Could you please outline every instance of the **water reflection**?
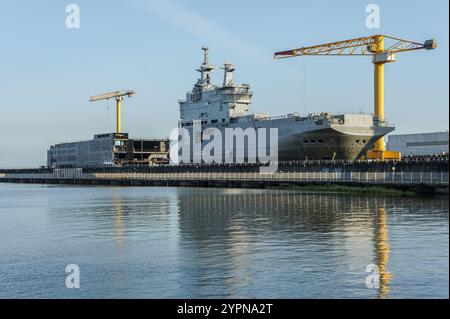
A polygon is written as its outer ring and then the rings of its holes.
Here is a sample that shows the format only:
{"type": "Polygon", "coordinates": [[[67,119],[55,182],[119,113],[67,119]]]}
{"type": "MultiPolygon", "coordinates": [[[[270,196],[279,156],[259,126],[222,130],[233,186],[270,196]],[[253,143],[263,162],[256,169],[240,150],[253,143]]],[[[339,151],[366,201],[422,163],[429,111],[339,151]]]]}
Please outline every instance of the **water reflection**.
{"type": "Polygon", "coordinates": [[[380,275],[379,290],[379,298],[383,299],[387,297],[389,292],[389,282],[391,281],[392,275],[388,270],[389,252],[387,216],[384,206],[378,208],[377,222],[375,231],[376,231],[375,241],[377,260],[377,265],[379,268],[380,275]]]}
{"type": "MultiPolygon", "coordinates": [[[[249,286],[256,285],[257,276],[251,267],[258,262],[267,262],[254,257],[267,251],[268,258],[282,258],[286,264],[297,264],[298,268],[286,267],[295,272],[290,274],[293,280],[303,280],[295,273],[302,273],[302,269],[306,269],[306,275],[317,264],[331,264],[343,272],[335,277],[337,281],[340,275],[361,269],[372,262],[378,265],[380,274],[378,298],[387,298],[389,294],[389,284],[393,275],[389,268],[389,247],[388,214],[403,211],[417,211],[421,206],[421,213],[436,210],[437,206],[448,211],[448,206],[442,201],[419,201],[412,199],[351,196],[336,194],[319,194],[279,191],[248,191],[228,190],[207,192],[194,190],[187,193],[180,193],[179,198],[181,243],[190,256],[196,256],[189,261],[198,269],[200,282],[199,288],[208,287],[211,278],[224,278],[224,287],[230,296],[239,297],[239,291],[249,286]],[[215,262],[220,259],[219,266],[208,263],[213,256],[215,262]],[[286,254],[281,252],[291,249],[290,253],[286,254]],[[316,259],[315,255],[323,257],[316,259]]],[[[394,216],[399,220],[403,216],[394,216]]],[[[445,213],[442,217],[449,218],[445,213]]]]}
{"type": "Polygon", "coordinates": [[[123,236],[123,220],[122,222],[123,215],[122,198],[119,193],[116,192],[114,196],[114,201],[113,199],[114,207],[114,226],[115,240],[118,248],[122,248],[123,236]]]}
{"type": "MultiPolygon", "coordinates": [[[[448,199],[385,198],[273,190],[163,188],[104,188],[91,192],[75,205],[64,205],[57,201],[49,201],[51,220],[57,225],[71,225],[70,236],[89,235],[83,239],[101,247],[98,238],[114,239],[116,252],[122,256],[113,267],[124,267],[121,279],[113,286],[122,289],[124,285],[141,297],[166,297],[189,298],[222,297],[345,297],[391,298],[392,283],[402,286],[403,265],[393,267],[390,263],[390,256],[403,256],[403,250],[396,248],[422,238],[402,230],[404,226],[420,230],[419,236],[426,236],[426,231],[437,229],[448,234],[448,199]],[[379,290],[368,289],[365,285],[365,269],[368,264],[377,264],[380,272],[379,290]],[[390,236],[396,234],[394,246],[390,236]]],[[[421,255],[422,248],[414,253],[421,255]]]]}

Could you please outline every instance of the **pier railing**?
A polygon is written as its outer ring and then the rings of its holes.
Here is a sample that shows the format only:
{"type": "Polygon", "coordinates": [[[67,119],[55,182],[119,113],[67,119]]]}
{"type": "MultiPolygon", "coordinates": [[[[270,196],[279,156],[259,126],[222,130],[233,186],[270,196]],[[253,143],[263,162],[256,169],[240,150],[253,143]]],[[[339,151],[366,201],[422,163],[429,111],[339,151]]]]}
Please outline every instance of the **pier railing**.
{"type": "Polygon", "coordinates": [[[61,169],[53,169],[52,172],[40,173],[0,173],[0,181],[21,180],[94,180],[153,181],[173,181],[177,182],[188,181],[212,181],[253,182],[297,182],[301,183],[314,182],[380,184],[403,185],[441,185],[448,186],[449,178],[449,172],[280,172],[269,174],[246,172],[198,172],[164,173],[126,172],[85,172],[80,168],[63,168],[61,169]]]}

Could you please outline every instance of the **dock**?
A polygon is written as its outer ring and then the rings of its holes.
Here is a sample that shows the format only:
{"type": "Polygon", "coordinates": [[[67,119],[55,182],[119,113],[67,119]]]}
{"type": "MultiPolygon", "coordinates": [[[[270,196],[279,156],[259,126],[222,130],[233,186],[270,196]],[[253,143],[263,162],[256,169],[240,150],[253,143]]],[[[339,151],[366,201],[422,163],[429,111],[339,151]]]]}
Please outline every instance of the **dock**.
{"type": "Polygon", "coordinates": [[[97,185],[148,186],[229,187],[262,188],[276,186],[301,185],[348,185],[365,187],[371,185],[376,185],[414,191],[420,193],[441,193],[448,194],[449,175],[448,170],[448,161],[436,163],[394,163],[390,164],[382,163],[348,163],[290,163],[281,165],[276,173],[268,174],[259,173],[257,165],[196,165],[150,167],[102,168],[61,168],[0,170],[0,182],[23,183],[97,185]]]}

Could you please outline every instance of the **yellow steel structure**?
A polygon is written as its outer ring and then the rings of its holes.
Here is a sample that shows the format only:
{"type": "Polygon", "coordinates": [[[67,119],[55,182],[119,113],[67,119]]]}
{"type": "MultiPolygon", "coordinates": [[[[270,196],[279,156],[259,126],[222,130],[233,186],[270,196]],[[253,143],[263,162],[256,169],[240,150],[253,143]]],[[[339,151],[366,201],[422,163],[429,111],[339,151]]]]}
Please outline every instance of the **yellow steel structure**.
{"type": "MultiPolygon", "coordinates": [[[[384,63],[396,62],[396,53],[424,49],[428,50],[435,49],[437,45],[435,40],[428,40],[423,43],[419,43],[384,35],[374,35],[370,36],[341,41],[306,47],[285,51],[275,52],[275,59],[310,55],[333,56],[360,56],[371,55],[374,66],[374,115],[380,123],[385,121],[384,112],[384,63]]],[[[400,160],[401,154],[395,151],[388,151],[385,149],[384,136],[374,143],[373,150],[368,152],[367,157],[371,159],[393,159],[400,160]]]]}
{"type": "Polygon", "coordinates": [[[117,133],[121,133],[121,107],[122,97],[117,97],[116,100],[116,131],[117,133]]]}
{"type": "Polygon", "coordinates": [[[130,97],[135,94],[135,92],[131,90],[121,90],[94,96],[91,97],[89,101],[93,102],[94,101],[105,100],[113,98],[115,98],[116,102],[116,133],[121,133],[121,103],[123,99],[124,95],[130,97]]]}

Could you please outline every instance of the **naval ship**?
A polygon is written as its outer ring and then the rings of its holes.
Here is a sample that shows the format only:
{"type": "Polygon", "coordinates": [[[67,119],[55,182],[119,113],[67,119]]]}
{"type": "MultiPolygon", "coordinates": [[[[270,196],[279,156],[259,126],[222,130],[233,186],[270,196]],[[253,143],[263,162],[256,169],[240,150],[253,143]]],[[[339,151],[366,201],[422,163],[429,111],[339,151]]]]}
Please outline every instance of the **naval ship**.
{"type": "MultiPolygon", "coordinates": [[[[201,133],[210,128],[217,128],[222,132],[227,128],[253,128],[257,130],[263,128],[278,128],[278,161],[307,160],[356,160],[363,157],[379,138],[394,130],[392,126],[372,115],[358,114],[332,114],[327,112],[317,113],[311,113],[306,116],[302,116],[297,113],[288,114],[280,116],[270,116],[264,112],[251,113],[249,108],[253,94],[249,84],[234,84],[233,75],[235,68],[232,63],[225,63],[222,68],[224,72],[223,85],[218,87],[211,82],[211,73],[215,68],[208,60],[208,47],[203,47],[204,60],[199,69],[200,77],[191,91],[187,91],[185,100],[179,100],[180,113],[179,128],[184,128],[192,132],[194,124],[201,123],[201,133]]],[[[247,148],[247,144],[242,147],[247,148]]],[[[223,153],[228,151],[223,149],[223,153]]]]}

